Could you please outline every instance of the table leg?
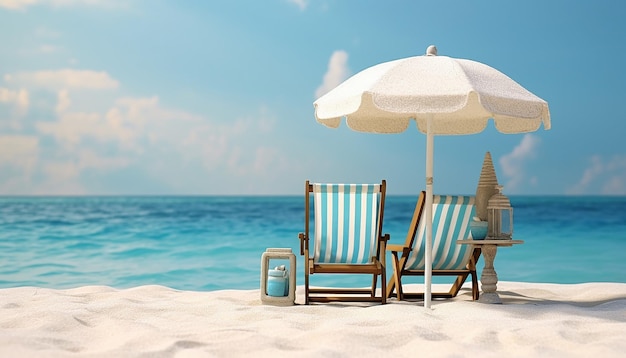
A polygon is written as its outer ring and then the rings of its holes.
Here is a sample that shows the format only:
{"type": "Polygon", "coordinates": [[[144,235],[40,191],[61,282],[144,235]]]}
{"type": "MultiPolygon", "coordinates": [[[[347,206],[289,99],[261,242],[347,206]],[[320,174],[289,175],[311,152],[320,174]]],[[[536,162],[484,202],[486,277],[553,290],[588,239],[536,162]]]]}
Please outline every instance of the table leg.
{"type": "Polygon", "coordinates": [[[496,291],[498,278],[493,264],[497,250],[497,245],[483,245],[482,250],[485,263],[481,276],[481,287],[484,292],[480,295],[479,302],[486,303],[493,303],[498,304],[502,303],[500,297],[496,291]]]}

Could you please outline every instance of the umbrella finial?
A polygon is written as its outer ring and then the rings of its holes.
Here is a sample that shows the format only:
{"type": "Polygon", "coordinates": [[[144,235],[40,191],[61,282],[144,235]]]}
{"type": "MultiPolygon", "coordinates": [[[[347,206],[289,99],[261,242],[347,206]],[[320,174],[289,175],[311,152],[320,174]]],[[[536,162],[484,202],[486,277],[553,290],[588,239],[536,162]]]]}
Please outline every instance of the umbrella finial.
{"type": "Polygon", "coordinates": [[[430,45],[427,49],[426,51],[426,55],[429,56],[436,56],[437,54],[437,50],[436,46],[432,45],[430,45]]]}

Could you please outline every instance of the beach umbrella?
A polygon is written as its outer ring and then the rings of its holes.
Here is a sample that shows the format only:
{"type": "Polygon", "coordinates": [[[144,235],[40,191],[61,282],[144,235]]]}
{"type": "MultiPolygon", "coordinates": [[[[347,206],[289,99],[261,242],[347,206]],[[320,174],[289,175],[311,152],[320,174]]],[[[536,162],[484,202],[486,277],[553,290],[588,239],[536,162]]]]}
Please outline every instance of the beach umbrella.
{"type": "Polygon", "coordinates": [[[479,133],[487,127],[489,120],[493,120],[497,130],[503,133],[524,133],[538,130],[543,122],[544,129],[550,129],[550,116],[547,102],[533,94],[501,72],[480,62],[437,55],[436,46],[429,46],[425,55],[406,58],[378,64],[357,73],[314,102],[316,120],[325,126],[337,128],[344,117],[348,127],[358,132],[383,133],[400,133],[408,128],[411,120],[416,122],[418,130],[426,135],[426,202],[425,209],[426,227],[425,284],[424,307],[430,307],[432,275],[432,219],[433,177],[433,144],[435,135],[462,135],[479,133]]]}

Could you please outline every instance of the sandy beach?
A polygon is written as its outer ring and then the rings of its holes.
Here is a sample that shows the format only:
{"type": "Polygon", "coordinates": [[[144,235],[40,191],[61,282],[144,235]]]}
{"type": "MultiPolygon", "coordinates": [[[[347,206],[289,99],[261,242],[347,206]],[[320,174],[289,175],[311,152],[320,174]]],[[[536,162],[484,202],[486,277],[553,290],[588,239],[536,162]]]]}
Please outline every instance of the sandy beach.
{"type": "Polygon", "coordinates": [[[261,304],[258,290],[228,290],[208,292],[179,291],[160,286],[145,286],[120,290],[102,286],[89,286],[65,290],[25,287],[0,290],[0,356],[7,357],[196,357],[268,356],[277,357],[359,357],[389,356],[404,357],[427,356],[432,357],[495,356],[584,357],[622,357],[626,349],[626,283],[550,284],[499,282],[498,287],[504,305],[491,305],[473,302],[466,286],[456,299],[433,302],[432,310],[423,309],[421,301],[398,302],[393,299],[388,305],[366,304],[329,304],[303,305],[302,287],[298,286],[296,306],[280,307],[261,304]]]}

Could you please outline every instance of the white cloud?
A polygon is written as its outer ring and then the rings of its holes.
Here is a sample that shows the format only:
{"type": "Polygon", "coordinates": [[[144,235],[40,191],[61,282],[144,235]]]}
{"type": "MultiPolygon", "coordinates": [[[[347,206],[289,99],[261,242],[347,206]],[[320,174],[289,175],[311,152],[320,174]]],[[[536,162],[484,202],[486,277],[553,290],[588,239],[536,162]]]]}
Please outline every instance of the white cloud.
{"type": "MultiPolygon", "coordinates": [[[[522,138],[521,142],[514,148],[512,152],[502,156],[499,161],[503,171],[504,176],[508,178],[508,182],[504,186],[509,190],[514,190],[526,180],[524,168],[525,162],[535,156],[536,149],[540,141],[537,137],[531,134],[525,134],[522,138]]],[[[537,177],[530,178],[531,183],[537,183],[537,177]]]]}
{"type": "Polygon", "coordinates": [[[598,155],[595,155],[590,158],[588,167],[584,171],[578,183],[568,189],[568,194],[593,194],[591,193],[610,195],[622,195],[626,194],[626,155],[617,155],[607,160],[598,155]]]}
{"type": "Polygon", "coordinates": [[[101,115],[98,113],[83,113],[77,112],[75,113],[63,113],[59,121],[55,122],[46,121],[36,123],[36,127],[39,133],[52,136],[56,139],[59,144],[63,144],[65,148],[72,149],[86,139],[98,139],[103,142],[108,138],[116,136],[101,122],[101,115]]]}
{"type": "Polygon", "coordinates": [[[26,170],[31,170],[37,159],[38,149],[38,140],[35,136],[17,135],[7,135],[3,136],[0,136],[0,165],[10,165],[22,168],[26,170]]]}
{"type": "MultiPolygon", "coordinates": [[[[58,91],[58,102],[56,107],[58,114],[58,121],[41,121],[36,123],[36,128],[40,134],[53,137],[67,154],[74,157],[87,146],[109,143],[115,146],[119,152],[133,157],[154,150],[175,153],[173,160],[183,163],[196,162],[209,171],[224,165],[233,173],[250,173],[251,168],[261,168],[250,160],[267,162],[268,155],[259,154],[254,157],[248,154],[249,148],[238,151],[242,143],[247,144],[260,134],[272,132],[274,120],[266,108],[262,108],[259,114],[253,118],[242,118],[229,123],[215,123],[202,116],[179,110],[165,108],[160,106],[158,97],[140,98],[121,98],[105,113],[68,112],[70,100],[67,90],[58,91]]],[[[125,160],[116,163],[128,165],[131,161],[125,160]]],[[[80,165],[79,169],[86,168],[80,165]]]]}
{"type": "Polygon", "coordinates": [[[117,100],[115,107],[110,110],[107,115],[108,125],[120,132],[124,131],[123,141],[130,145],[138,138],[144,138],[153,144],[168,145],[174,149],[179,147],[186,142],[186,138],[195,132],[202,132],[209,122],[204,117],[181,110],[166,108],[160,105],[158,97],[154,96],[147,98],[122,98],[117,100]]]}
{"type": "Polygon", "coordinates": [[[58,100],[56,108],[57,113],[66,112],[70,105],[71,105],[71,101],[67,90],[63,89],[58,92],[57,96],[58,100]]]}
{"type": "Polygon", "coordinates": [[[120,149],[126,151],[141,152],[141,148],[137,142],[137,138],[141,135],[141,125],[134,124],[128,120],[128,118],[123,108],[115,107],[107,111],[103,125],[108,130],[106,131],[112,134],[111,138],[116,140],[120,149]]]}
{"type": "Polygon", "coordinates": [[[620,176],[613,176],[607,179],[602,189],[602,194],[613,195],[622,195],[626,194],[626,176],[622,175],[620,176]]]}
{"type": "Polygon", "coordinates": [[[322,84],[317,89],[315,93],[315,97],[318,98],[325,94],[337,86],[346,79],[347,79],[350,71],[347,66],[348,56],[347,52],[341,50],[337,50],[330,57],[327,71],[324,76],[322,84]]]}
{"type": "Polygon", "coordinates": [[[23,116],[27,113],[29,105],[29,93],[24,89],[16,90],[0,87],[0,104],[6,103],[13,107],[12,115],[7,119],[2,118],[0,121],[0,130],[9,128],[14,131],[19,131],[23,126],[23,116]]]}
{"type": "Polygon", "coordinates": [[[119,83],[107,73],[103,71],[63,69],[61,70],[49,70],[30,72],[20,72],[12,74],[7,74],[3,77],[6,83],[14,84],[26,87],[32,87],[49,89],[54,91],[62,89],[74,88],[87,89],[113,89],[118,87],[119,83]]]}
{"type": "Polygon", "coordinates": [[[80,152],[78,156],[78,166],[81,170],[84,169],[96,169],[106,171],[122,168],[129,166],[131,162],[130,158],[122,156],[104,156],[97,153],[93,150],[89,149],[85,149],[80,152]]]}
{"type": "Polygon", "coordinates": [[[300,10],[304,11],[307,8],[309,0],[286,0],[290,3],[294,4],[300,8],[300,10]]]}
{"type": "Polygon", "coordinates": [[[129,158],[111,156],[107,157],[101,155],[90,149],[83,149],[75,153],[77,155],[69,160],[55,160],[47,162],[43,167],[43,172],[48,176],[48,183],[59,183],[67,181],[79,181],[81,172],[85,169],[110,170],[125,167],[129,165],[129,158]]]}
{"type": "Polygon", "coordinates": [[[584,189],[604,171],[604,166],[600,157],[596,155],[591,157],[591,162],[589,166],[585,170],[579,182],[576,187],[572,190],[578,193],[582,193],[584,189]]]}
{"type": "Polygon", "coordinates": [[[16,90],[12,90],[5,88],[0,87],[0,103],[8,103],[13,104],[17,107],[19,114],[24,114],[28,108],[29,104],[29,97],[28,92],[24,89],[16,90]]]}
{"type": "Polygon", "coordinates": [[[40,173],[45,179],[33,185],[32,179],[24,180],[22,177],[19,183],[15,179],[5,182],[0,188],[0,192],[11,193],[25,193],[35,195],[83,195],[90,194],[83,183],[82,173],[86,170],[96,170],[102,173],[112,170],[125,167],[129,165],[129,159],[121,157],[110,157],[102,156],[89,149],[85,149],[76,152],[74,157],[60,159],[60,158],[42,161],[39,169],[40,173]]]}
{"type": "MultiPolygon", "coordinates": [[[[183,141],[185,156],[194,156],[201,155],[198,159],[207,171],[211,171],[223,166],[229,173],[239,176],[249,175],[254,172],[254,168],[263,169],[255,164],[260,159],[259,149],[263,147],[263,135],[270,133],[273,129],[274,119],[268,112],[267,108],[261,108],[259,114],[251,118],[240,118],[231,123],[221,124],[205,121],[194,129],[188,132],[183,141]],[[259,147],[253,148],[258,143],[259,147]]],[[[266,166],[263,170],[267,170],[266,166]]]]}
{"type": "MultiPolygon", "coordinates": [[[[25,128],[36,131],[33,137],[1,137],[0,150],[0,193],[19,194],[92,194],[125,192],[125,187],[120,185],[120,178],[132,173],[151,182],[150,188],[176,193],[200,193],[215,192],[216,188],[227,186],[231,192],[243,190],[257,191],[261,179],[269,190],[281,190],[275,187],[275,181],[292,172],[298,163],[290,163],[285,152],[275,143],[268,140],[275,128],[276,119],[270,109],[264,106],[246,116],[216,120],[180,109],[164,107],[157,96],[147,97],[125,97],[109,102],[112,97],[93,93],[84,89],[118,86],[117,82],[104,72],[63,70],[59,71],[43,71],[6,75],[5,79],[9,84],[36,88],[47,99],[40,102],[36,96],[30,101],[38,106],[36,120],[24,116],[25,126],[12,128],[12,132],[21,132],[25,128]],[[113,178],[117,184],[107,184],[108,178],[113,178]],[[56,101],[50,103],[50,93],[56,97],[56,101]],[[102,83],[94,86],[93,81],[102,83]]],[[[12,104],[28,104],[28,92],[2,88],[0,92],[0,100],[12,104]]],[[[1,121],[2,128],[7,128],[7,121],[1,121]]]]}
{"type": "Polygon", "coordinates": [[[138,151],[138,138],[151,136],[151,132],[145,128],[147,121],[158,121],[155,111],[146,111],[150,114],[140,113],[141,108],[154,99],[139,99],[130,104],[128,99],[119,100],[116,105],[104,113],[92,112],[67,112],[70,102],[66,91],[59,91],[59,101],[57,105],[58,121],[41,121],[34,124],[40,134],[51,136],[66,150],[72,151],[84,144],[111,144],[123,151],[138,151]],[[150,117],[155,114],[155,118],[150,117]]]}
{"type": "Polygon", "coordinates": [[[64,162],[49,162],[44,165],[43,170],[47,177],[49,182],[60,183],[74,180],[78,177],[79,173],[79,168],[77,164],[72,161],[66,161],[64,162]]]}

